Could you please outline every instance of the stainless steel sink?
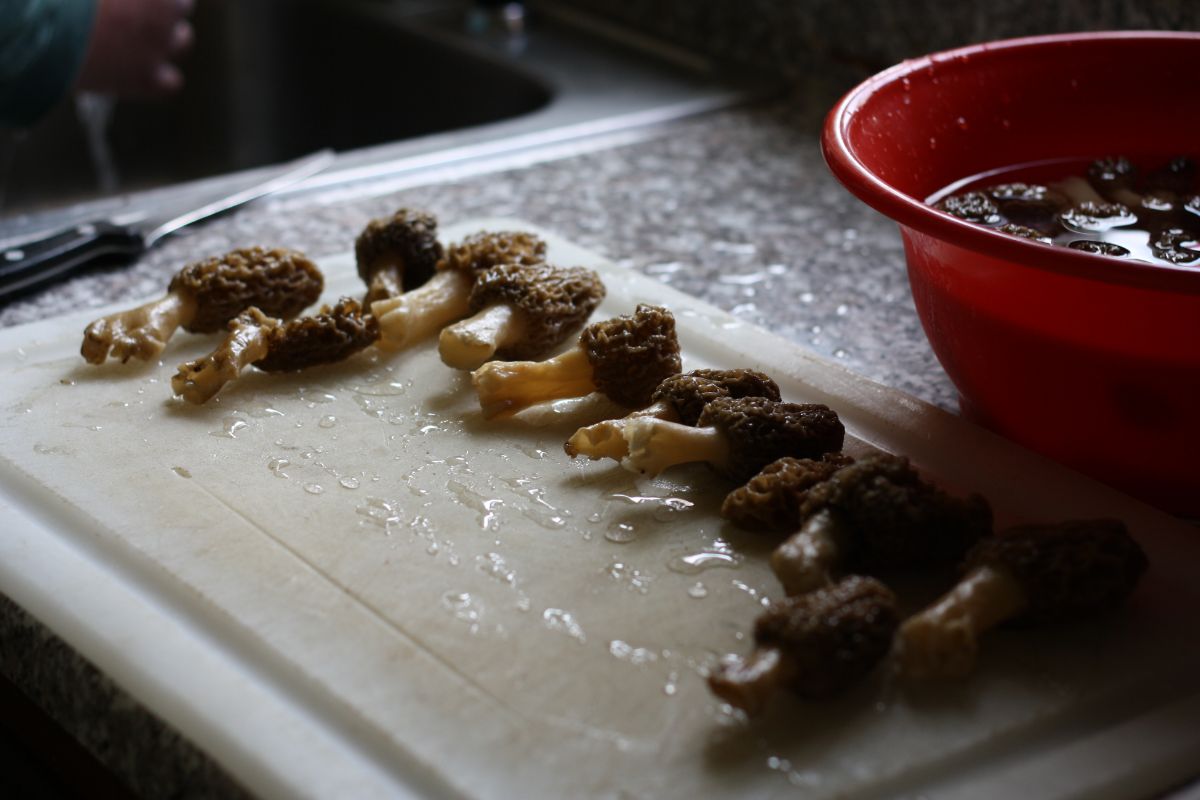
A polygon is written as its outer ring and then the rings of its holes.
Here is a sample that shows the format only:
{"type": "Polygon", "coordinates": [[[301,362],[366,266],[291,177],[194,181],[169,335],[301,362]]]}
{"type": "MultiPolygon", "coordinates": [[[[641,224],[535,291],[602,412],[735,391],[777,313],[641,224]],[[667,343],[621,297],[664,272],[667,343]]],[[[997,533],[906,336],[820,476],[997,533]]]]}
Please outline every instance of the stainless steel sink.
{"type": "Polygon", "coordinates": [[[475,3],[435,0],[200,0],[195,17],[196,49],[185,65],[187,90],[166,102],[116,105],[103,140],[90,140],[73,107],[63,107],[32,131],[0,145],[8,149],[0,223],[0,241],[17,239],[56,224],[86,217],[136,216],[139,208],[159,202],[166,186],[186,191],[193,180],[205,178],[204,183],[330,146],[340,153],[333,167],[299,190],[398,175],[438,163],[639,125],[731,104],[766,86],[759,78],[730,75],[705,61],[578,18],[545,2],[532,9],[527,27],[501,26],[475,3]],[[116,185],[107,185],[92,151],[102,142],[109,148],[116,185]]]}

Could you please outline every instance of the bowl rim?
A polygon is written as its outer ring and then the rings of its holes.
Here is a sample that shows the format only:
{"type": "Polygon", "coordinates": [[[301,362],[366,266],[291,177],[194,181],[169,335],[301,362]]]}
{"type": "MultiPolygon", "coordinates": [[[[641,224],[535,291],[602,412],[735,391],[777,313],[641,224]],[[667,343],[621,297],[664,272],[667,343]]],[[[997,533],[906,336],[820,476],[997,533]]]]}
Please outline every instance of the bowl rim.
{"type": "Polygon", "coordinates": [[[856,197],[902,226],[966,249],[1024,265],[1083,279],[1130,285],[1160,291],[1200,294],[1200,272],[1198,268],[1119,259],[1031,241],[967,222],[937,209],[893,187],[866,167],[848,143],[846,132],[852,120],[876,92],[928,67],[970,62],[975,58],[1027,48],[1044,48],[1083,43],[1138,40],[1150,42],[1185,41],[1200,43],[1200,32],[1144,31],[1139,30],[1054,34],[1014,38],[964,46],[903,61],[868,78],[847,92],[826,115],[821,138],[822,155],[835,177],[856,197]]]}

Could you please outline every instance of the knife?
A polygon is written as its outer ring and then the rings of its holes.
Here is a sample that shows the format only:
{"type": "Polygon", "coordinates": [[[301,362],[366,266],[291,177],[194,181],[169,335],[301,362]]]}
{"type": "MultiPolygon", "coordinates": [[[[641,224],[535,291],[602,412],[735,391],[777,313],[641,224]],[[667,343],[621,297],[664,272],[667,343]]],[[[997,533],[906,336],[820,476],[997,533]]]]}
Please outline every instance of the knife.
{"type": "Polygon", "coordinates": [[[251,184],[231,193],[225,186],[219,196],[210,196],[197,206],[190,202],[184,211],[177,207],[166,213],[152,215],[133,223],[119,224],[109,220],[99,220],[76,225],[43,238],[27,241],[0,251],[0,303],[14,294],[46,284],[66,276],[100,256],[117,255],[132,259],[141,255],[159,240],[185,226],[225,211],[286,187],[318,172],[332,161],[334,153],[325,149],[280,166],[265,181],[260,174],[251,184]]]}

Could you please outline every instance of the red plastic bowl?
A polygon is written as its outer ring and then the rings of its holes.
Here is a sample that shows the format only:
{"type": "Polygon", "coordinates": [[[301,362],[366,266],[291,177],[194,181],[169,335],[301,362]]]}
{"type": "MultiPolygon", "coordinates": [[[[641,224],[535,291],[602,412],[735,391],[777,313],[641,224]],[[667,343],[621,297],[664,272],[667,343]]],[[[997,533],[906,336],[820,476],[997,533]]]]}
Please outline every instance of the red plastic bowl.
{"type": "Polygon", "coordinates": [[[990,170],[1049,159],[1127,155],[1136,163],[1185,154],[1200,159],[1200,33],[1115,32],[1034,37],[968,47],[905,62],[874,77],[849,92],[827,116],[821,145],[832,172],[856,196],[899,223],[916,307],[935,353],[960,392],[962,412],[1013,440],[1177,513],[1200,516],[1200,269],[1116,259],[1024,240],[956,219],[925,204],[922,200],[955,181],[990,170]]]}

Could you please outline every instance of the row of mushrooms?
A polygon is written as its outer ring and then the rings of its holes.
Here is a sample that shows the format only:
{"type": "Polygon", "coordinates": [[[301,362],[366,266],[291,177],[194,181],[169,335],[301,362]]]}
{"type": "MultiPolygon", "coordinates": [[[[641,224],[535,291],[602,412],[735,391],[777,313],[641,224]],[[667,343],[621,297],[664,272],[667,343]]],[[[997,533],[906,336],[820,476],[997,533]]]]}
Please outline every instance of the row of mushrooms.
{"type": "Polygon", "coordinates": [[[368,289],[361,301],[345,297],[311,315],[300,316],[323,292],[323,275],[309,259],[293,250],[248,248],[188,265],[173,278],[163,299],[98,319],[86,328],[81,353],[88,362],[157,358],[177,329],[198,333],[228,332],[209,355],[181,365],[170,385],[188,403],[203,404],[250,367],[269,372],[292,371],[342,360],[370,346],[397,351],[437,335],[439,355],[450,367],[470,371],[484,417],[502,418],[547,401],[600,392],[632,413],[581,428],[564,444],[567,455],[614,459],[633,471],[654,475],[679,463],[706,462],[735,483],[720,512],[734,524],[782,539],[770,560],[787,596],[769,606],[754,624],[755,652],[726,658],[708,679],[714,694],[750,713],[762,711],[780,687],[810,698],[836,693],[869,673],[892,651],[902,673],[915,678],[963,676],[972,670],[980,633],[1003,622],[1071,619],[1112,610],[1131,592],[1147,564],[1144,554],[1119,521],[1101,520],[1021,527],[993,534],[991,509],[981,496],[954,497],[923,479],[905,458],[880,453],[856,460],[842,453],[845,430],[836,412],[823,405],[784,402],[774,380],[752,369],[683,372],[674,318],[666,308],[642,305],[629,315],[585,325],[605,294],[604,284],[592,270],[547,264],[545,243],[528,232],[481,232],[443,249],[433,216],[404,208],[390,217],[370,222],[356,240],[356,266],[368,289]],[[932,569],[961,563],[961,579],[934,605],[902,622],[895,595],[878,577],[879,571],[932,569]],[[576,345],[551,358],[544,358],[578,333],[576,345]]]}

